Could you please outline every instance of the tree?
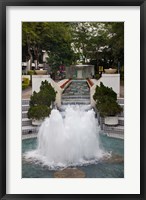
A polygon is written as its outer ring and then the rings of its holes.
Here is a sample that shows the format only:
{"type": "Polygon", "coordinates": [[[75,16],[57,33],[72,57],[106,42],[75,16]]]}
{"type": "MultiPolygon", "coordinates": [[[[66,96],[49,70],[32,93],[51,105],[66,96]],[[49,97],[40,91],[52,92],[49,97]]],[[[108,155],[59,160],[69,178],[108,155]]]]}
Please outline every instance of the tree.
{"type": "Polygon", "coordinates": [[[42,82],[42,83],[40,87],[40,91],[38,93],[34,91],[33,94],[30,99],[30,107],[28,111],[28,118],[40,120],[41,118],[41,120],[48,116],[50,116],[49,115],[51,111],[51,107],[50,109],[51,104],[55,101],[56,95],[56,93],[53,87],[46,81],[42,82]]]}
{"type": "Polygon", "coordinates": [[[83,63],[89,62],[91,63],[94,59],[95,61],[98,66],[101,62],[105,64],[106,66],[109,61],[109,65],[113,65],[116,64],[117,66],[117,61],[120,61],[123,65],[124,53],[124,24],[120,22],[110,22],[106,23],[96,22],[80,22],[76,23],[72,23],[73,39],[73,46],[75,51],[79,53],[83,61],[83,63]]]}
{"type": "Polygon", "coordinates": [[[107,66],[109,62],[109,66],[113,65],[117,66],[117,63],[120,62],[122,66],[124,63],[124,22],[22,22],[22,50],[23,60],[33,59],[37,59],[37,62],[41,61],[41,54],[42,50],[46,50],[49,56],[48,61],[49,65],[52,66],[52,69],[56,69],[57,66],[62,65],[68,65],[81,61],[84,63],[88,63],[94,61],[96,62],[96,65],[100,65],[102,63],[107,66]]]}
{"type": "Polygon", "coordinates": [[[114,116],[119,113],[122,112],[123,109],[122,108],[117,102],[117,94],[112,90],[113,89],[105,86],[104,86],[102,82],[100,83],[100,87],[98,86],[96,86],[96,89],[94,94],[93,97],[96,103],[96,107],[102,117],[109,116],[114,116]]]}
{"type": "Polygon", "coordinates": [[[55,66],[62,64],[71,64],[74,60],[74,52],[71,47],[71,34],[70,27],[69,23],[49,22],[37,22],[33,23],[27,22],[23,22],[22,27],[22,40],[23,50],[22,54],[24,59],[26,60],[26,58],[30,59],[31,58],[32,60],[32,57],[38,61],[39,61],[42,49],[47,51],[49,56],[48,61],[49,64],[54,67],[55,66]]]}

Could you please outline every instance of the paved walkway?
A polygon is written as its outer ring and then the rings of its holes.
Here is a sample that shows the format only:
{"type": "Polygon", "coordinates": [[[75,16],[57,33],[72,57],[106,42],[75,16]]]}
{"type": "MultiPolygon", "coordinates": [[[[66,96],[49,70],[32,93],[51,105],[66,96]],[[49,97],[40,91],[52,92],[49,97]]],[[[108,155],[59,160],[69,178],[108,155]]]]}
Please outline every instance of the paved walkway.
{"type": "Polygon", "coordinates": [[[32,94],[32,87],[29,87],[24,90],[22,90],[22,99],[29,99],[32,94]]]}
{"type": "Polygon", "coordinates": [[[122,84],[120,87],[120,97],[124,97],[124,86],[122,84]]]}

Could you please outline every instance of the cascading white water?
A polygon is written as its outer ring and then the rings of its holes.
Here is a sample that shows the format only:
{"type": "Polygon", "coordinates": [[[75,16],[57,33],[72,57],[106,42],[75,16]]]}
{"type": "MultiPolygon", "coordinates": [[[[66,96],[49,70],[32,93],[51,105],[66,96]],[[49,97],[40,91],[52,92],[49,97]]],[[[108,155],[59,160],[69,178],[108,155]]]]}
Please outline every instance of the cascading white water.
{"type": "Polygon", "coordinates": [[[29,152],[24,156],[28,159],[34,159],[41,162],[42,164],[47,165],[52,169],[60,167],[64,167],[80,165],[86,164],[93,163],[97,161],[103,157],[107,153],[102,149],[100,148],[99,141],[99,128],[97,124],[97,120],[95,118],[95,114],[93,110],[86,111],[79,106],[68,106],[65,111],[63,118],[61,114],[57,109],[52,110],[50,117],[45,119],[41,126],[39,130],[38,137],[38,147],[35,151],[29,152]]]}

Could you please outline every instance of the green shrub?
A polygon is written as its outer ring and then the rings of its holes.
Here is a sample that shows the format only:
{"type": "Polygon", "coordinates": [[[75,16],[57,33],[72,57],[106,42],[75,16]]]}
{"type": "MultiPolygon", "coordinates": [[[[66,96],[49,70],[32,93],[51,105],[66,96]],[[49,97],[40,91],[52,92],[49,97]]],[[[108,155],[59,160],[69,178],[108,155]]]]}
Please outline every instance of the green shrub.
{"type": "Polygon", "coordinates": [[[29,70],[27,73],[27,75],[35,75],[36,74],[35,70],[29,70]]]}
{"type": "Polygon", "coordinates": [[[117,94],[112,90],[113,89],[105,86],[104,86],[102,82],[100,83],[100,87],[98,86],[96,86],[96,88],[95,92],[93,96],[93,100],[94,99],[96,103],[96,107],[100,114],[100,115],[104,117],[105,116],[114,116],[119,113],[122,112],[123,109],[122,108],[117,102],[117,94]]]}
{"type": "Polygon", "coordinates": [[[28,84],[22,84],[22,90],[26,89],[28,86],[28,84]]]}
{"type": "Polygon", "coordinates": [[[29,85],[30,82],[28,78],[23,78],[23,83],[29,85]]]}
{"type": "Polygon", "coordinates": [[[49,116],[49,115],[51,111],[51,110],[48,106],[44,105],[36,105],[38,106],[30,107],[30,108],[28,112],[28,118],[39,120],[43,120],[45,117],[49,116]]]}
{"type": "Polygon", "coordinates": [[[96,74],[95,77],[97,80],[100,78],[100,74],[96,74]]]}
{"type": "Polygon", "coordinates": [[[30,103],[30,107],[28,111],[28,118],[37,119],[37,120],[42,119],[43,119],[49,115],[51,111],[50,107],[53,102],[54,102],[56,97],[56,93],[53,87],[47,82],[49,81],[42,81],[40,88],[40,91],[38,93],[34,91],[32,95],[31,94],[30,103]]]}
{"type": "Polygon", "coordinates": [[[22,85],[22,90],[26,89],[28,87],[30,83],[29,79],[27,78],[23,78],[22,85]]]}

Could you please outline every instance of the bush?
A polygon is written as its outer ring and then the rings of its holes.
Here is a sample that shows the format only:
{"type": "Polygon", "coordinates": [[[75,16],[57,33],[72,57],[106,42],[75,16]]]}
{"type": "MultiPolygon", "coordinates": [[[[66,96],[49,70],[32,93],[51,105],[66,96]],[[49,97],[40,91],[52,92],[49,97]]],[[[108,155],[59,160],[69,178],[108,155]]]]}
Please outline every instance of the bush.
{"type": "Polygon", "coordinates": [[[112,90],[113,89],[105,86],[104,86],[102,82],[101,81],[100,86],[101,87],[97,86],[95,92],[93,96],[93,100],[94,99],[96,103],[96,107],[99,112],[101,116],[105,117],[106,116],[114,116],[119,113],[122,112],[123,109],[122,108],[117,102],[117,94],[112,90]]]}
{"type": "Polygon", "coordinates": [[[22,85],[22,90],[26,89],[28,87],[30,83],[29,79],[27,78],[23,78],[22,85]]]}
{"type": "Polygon", "coordinates": [[[53,102],[54,102],[56,97],[56,93],[53,87],[46,81],[42,82],[42,83],[40,87],[40,91],[38,93],[34,91],[33,94],[30,99],[30,107],[28,111],[28,118],[37,119],[37,120],[42,119],[43,119],[49,115],[51,111],[50,107],[53,102]]]}
{"type": "Polygon", "coordinates": [[[22,84],[22,90],[26,89],[28,86],[27,84],[22,84]]]}
{"type": "Polygon", "coordinates": [[[33,70],[29,70],[27,73],[27,75],[35,75],[37,73],[33,70]]]}
{"type": "Polygon", "coordinates": [[[30,118],[38,120],[42,120],[46,117],[49,116],[49,115],[51,111],[51,110],[48,106],[44,105],[36,105],[38,106],[30,107],[30,108],[28,112],[28,118],[30,118]]]}
{"type": "Polygon", "coordinates": [[[100,78],[100,74],[96,74],[95,77],[97,80],[100,78]]]}

